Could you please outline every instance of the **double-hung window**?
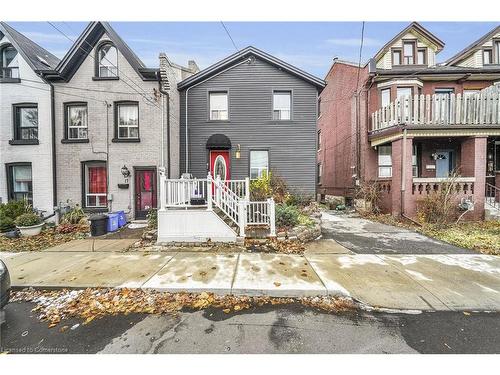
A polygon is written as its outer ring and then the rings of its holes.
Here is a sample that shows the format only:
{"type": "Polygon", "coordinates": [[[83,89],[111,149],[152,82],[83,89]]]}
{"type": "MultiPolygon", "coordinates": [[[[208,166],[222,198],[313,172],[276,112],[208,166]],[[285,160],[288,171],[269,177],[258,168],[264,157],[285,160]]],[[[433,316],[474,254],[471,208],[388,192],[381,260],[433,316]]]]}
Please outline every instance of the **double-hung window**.
{"type": "Polygon", "coordinates": [[[425,65],[427,62],[427,49],[425,48],[419,48],[417,51],[417,64],[421,65],[425,65]]]}
{"type": "Polygon", "coordinates": [[[269,168],[269,156],[267,150],[254,150],[250,152],[250,179],[257,179],[263,176],[268,174],[269,168]]]}
{"type": "Polygon", "coordinates": [[[483,52],[483,65],[488,65],[493,64],[493,53],[492,49],[484,49],[483,52]]]}
{"type": "Polygon", "coordinates": [[[273,96],[273,120],[291,120],[291,91],[274,91],[273,96]]]}
{"type": "Polygon", "coordinates": [[[14,114],[14,139],[22,141],[30,141],[38,139],[38,108],[37,104],[17,104],[13,106],[14,114]]]}
{"type": "Polygon", "coordinates": [[[391,88],[381,89],[381,106],[384,107],[388,106],[390,104],[391,94],[391,88]]]}
{"type": "Polygon", "coordinates": [[[389,144],[388,146],[378,146],[378,177],[392,177],[392,148],[389,144]]]}
{"type": "Polygon", "coordinates": [[[105,162],[88,162],[84,164],[84,191],[85,207],[90,208],[103,208],[107,207],[107,171],[105,162]]]}
{"type": "Polygon", "coordinates": [[[318,151],[321,150],[322,143],[322,139],[321,130],[318,130],[317,135],[317,149],[318,151]]]}
{"type": "Polygon", "coordinates": [[[403,45],[403,64],[407,65],[411,65],[415,64],[415,42],[404,42],[403,45]]]}
{"type": "Polygon", "coordinates": [[[228,120],[228,93],[225,91],[221,92],[209,92],[209,116],[210,120],[228,120]]]}
{"type": "Polygon", "coordinates": [[[498,40],[494,42],[495,49],[494,47],[495,53],[495,59],[493,63],[496,64],[500,64],[500,40],[499,42],[498,40]]]}
{"type": "Polygon", "coordinates": [[[7,165],[8,181],[8,192],[10,200],[27,200],[28,204],[32,204],[33,195],[32,174],[32,170],[31,163],[17,163],[13,164],[7,165]]]}
{"type": "Polygon", "coordinates": [[[116,125],[117,123],[116,133],[118,140],[135,140],[139,139],[139,108],[137,102],[124,102],[120,103],[116,103],[116,125]]]}
{"type": "Polygon", "coordinates": [[[66,105],[66,120],[67,136],[66,134],[68,140],[77,140],[88,139],[88,120],[87,103],[73,103],[66,105]]]}

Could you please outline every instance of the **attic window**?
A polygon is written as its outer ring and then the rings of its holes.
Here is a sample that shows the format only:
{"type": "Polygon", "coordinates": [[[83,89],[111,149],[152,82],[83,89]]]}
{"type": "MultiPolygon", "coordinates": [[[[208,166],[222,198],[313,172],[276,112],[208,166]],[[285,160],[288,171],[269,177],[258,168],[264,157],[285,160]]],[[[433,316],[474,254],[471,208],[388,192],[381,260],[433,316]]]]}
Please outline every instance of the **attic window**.
{"type": "Polygon", "coordinates": [[[427,63],[427,49],[425,48],[419,48],[417,51],[417,64],[422,65],[426,65],[427,63]]]}
{"type": "Polygon", "coordinates": [[[492,49],[484,49],[483,52],[483,65],[488,65],[493,63],[492,59],[493,55],[493,53],[492,49]]]}
{"type": "Polygon", "coordinates": [[[97,55],[98,67],[98,76],[103,78],[118,77],[118,67],[117,69],[118,61],[117,50],[115,46],[110,42],[106,42],[99,47],[97,55]]]}
{"type": "Polygon", "coordinates": [[[16,50],[11,44],[5,46],[0,49],[0,79],[18,79],[19,75],[18,54],[16,50]]]}
{"type": "Polygon", "coordinates": [[[415,42],[404,42],[403,45],[403,63],[406,65],[411,65],[415,64],[415,42]]]}

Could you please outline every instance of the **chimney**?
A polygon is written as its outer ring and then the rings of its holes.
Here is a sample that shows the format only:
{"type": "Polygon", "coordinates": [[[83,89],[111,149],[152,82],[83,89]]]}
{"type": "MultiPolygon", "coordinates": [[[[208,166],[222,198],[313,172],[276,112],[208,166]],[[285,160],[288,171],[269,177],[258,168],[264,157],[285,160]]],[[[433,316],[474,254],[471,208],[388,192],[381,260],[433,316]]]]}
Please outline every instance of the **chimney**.
{"type": "Polygon", "coordinates": [[[189,71],[190,69],[192,73],[196,73],[200,71],[199,67],[198,66],[194,60],[190,60],[188,61],[188,65],[189,71]]]}

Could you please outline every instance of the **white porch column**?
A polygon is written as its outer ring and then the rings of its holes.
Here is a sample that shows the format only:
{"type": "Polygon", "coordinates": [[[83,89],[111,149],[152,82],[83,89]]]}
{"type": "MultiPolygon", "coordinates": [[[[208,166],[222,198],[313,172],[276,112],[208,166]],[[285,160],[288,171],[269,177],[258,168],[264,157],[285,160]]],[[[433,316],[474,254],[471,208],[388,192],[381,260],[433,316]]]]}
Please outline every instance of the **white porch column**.
{"type": "Polygon", "coordinates": [[[276,232],[275,213],[275,203],[273,198],[270,198],[267,200],[269,208],[270,224],[270,237],[276,237],[276,232]]]}
{"type": "Polygon", "coordinates": [[[212,211],[213,209],[213,198],[212,181],[212,177],[210,173],[208,173],[207,178],[207,209],[208,211],[212,211]]]}
{"type": "Polygon", "coordinates": [[[158,169],[159,173],[159,181],[160,187],[159,185],[160,203],[160,207],[159,211],[165,211],[166,209],[166,197],[167,193],[166,188],[166,178],[165,169],[162,167],[158,169]]]}

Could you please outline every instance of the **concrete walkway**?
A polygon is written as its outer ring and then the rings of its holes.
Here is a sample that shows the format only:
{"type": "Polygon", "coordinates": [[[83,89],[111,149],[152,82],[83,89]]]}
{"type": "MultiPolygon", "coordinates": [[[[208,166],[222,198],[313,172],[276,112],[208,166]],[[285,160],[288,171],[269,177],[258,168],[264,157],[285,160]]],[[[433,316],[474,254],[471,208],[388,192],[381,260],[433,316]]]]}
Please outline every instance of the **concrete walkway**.
{"type": "Polygon", "coordinates": [[[125,252],[106,251],[112,244],[100,247],[101,251],[88,251],[88,246],[77,242],[74,247],[67,244],[57,250],[25,253],[12,253],[0,252],[0,259],[4,260],[10,270],[13,287],[63,287],[74,288],[97,287],[119,287],[148,288],[167,291],[209,292],[254,295],[287,296],[303,296],[326,295],[348,296],[371,306],[395,309],[440,310],[489,310],[500,311],[500,257],[474,254],[383,255],[377,254],[354,254],[330,238],[312,243],[304,255],[289,255],[241,252],[237,253],[183,252],[125,252]],[[74,250],[83,247],[86,251],[74,250]]]}

